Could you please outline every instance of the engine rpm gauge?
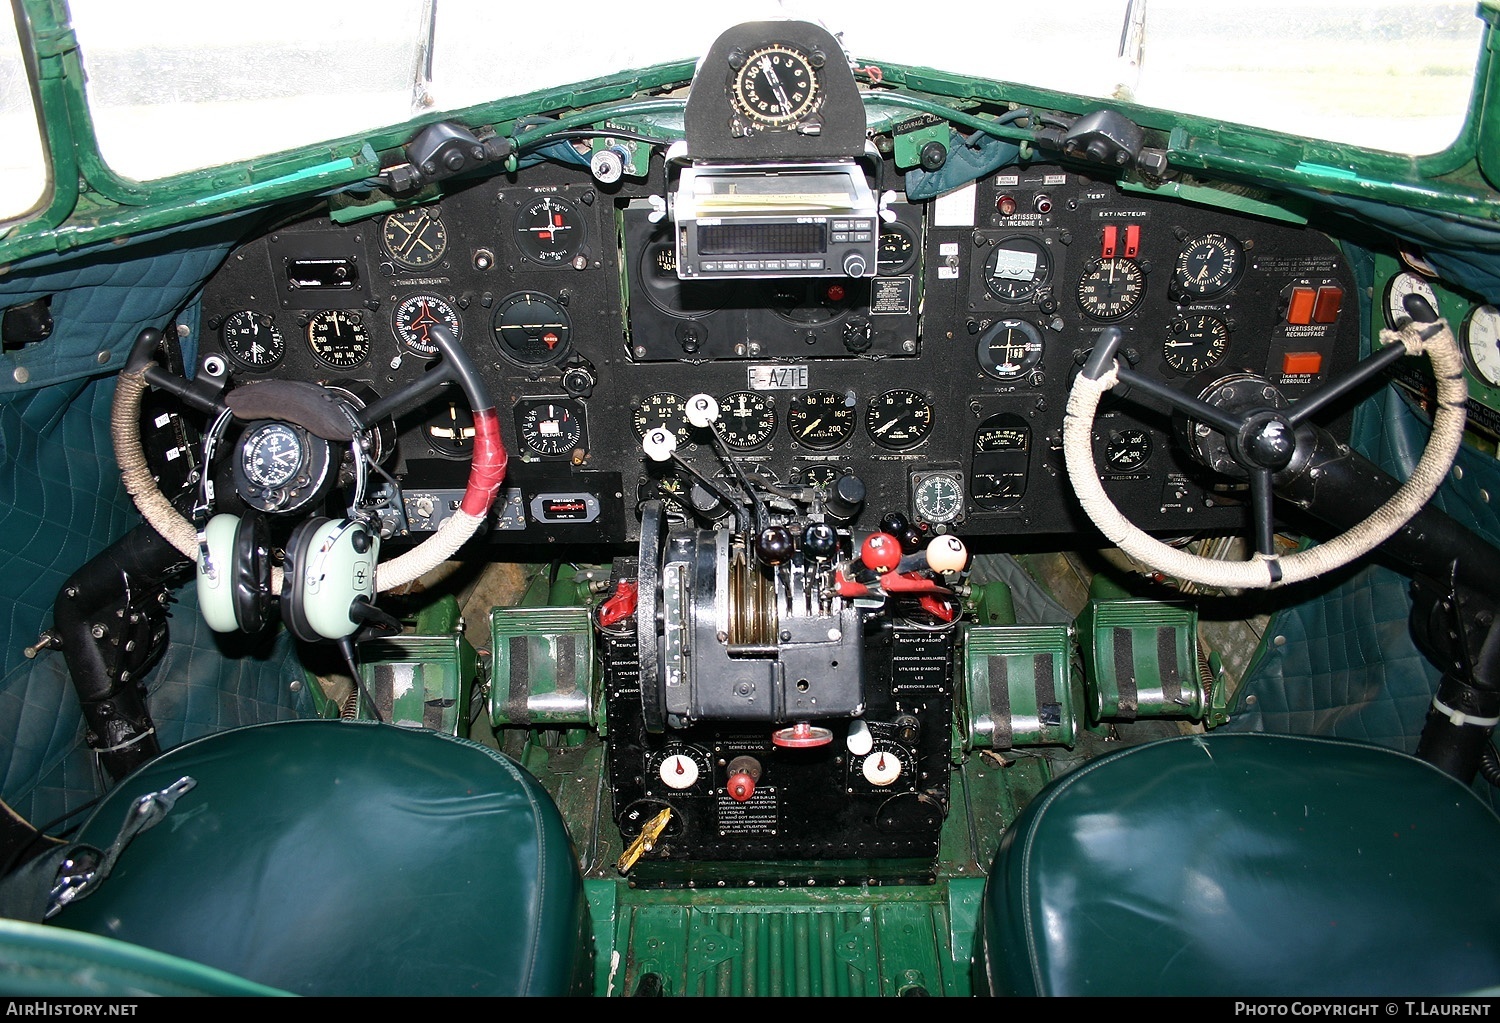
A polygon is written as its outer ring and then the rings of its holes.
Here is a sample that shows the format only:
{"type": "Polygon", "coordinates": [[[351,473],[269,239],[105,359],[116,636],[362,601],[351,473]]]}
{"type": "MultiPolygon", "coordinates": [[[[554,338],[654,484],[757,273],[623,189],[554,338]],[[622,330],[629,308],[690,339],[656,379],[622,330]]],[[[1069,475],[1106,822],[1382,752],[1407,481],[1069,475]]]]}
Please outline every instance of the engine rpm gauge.
{"type": "Polygon", "coordinates": [[[1032,299],[1051,277],[1051,258],[1042,243],[1029,237],[1019,236],[1000,240],[986,257],[984,273],[985,287],[993,298],[1006,303],[1022,303],[1032,299]]]}
{"type": "Polygon", "coordinates": [[[285,353],[285,341],[268,315],[242,309],[226,316],[221,326],[221,334],[226,352],[237,361],[252,369],[268,369],[279,363],[285,353]]]}
{"type": "Polygon", "coordinates": [[[312,352],[319,360],[336,369],[348,369],[358,366],[368,358],[371,350],[371,339],[362,314],[351,310],[323,310],[312,315],[307,324],[307,338],[312,352]]]}
{"type": "Polygon", "coordinates": [[[557,266],[569,263],[585,243],[584,221],[577,207],[572,201],[557,195],[545,194],[526,202],[518,211],[515,227],[516,242],[523,256],[530,261],[546,266],[557,266]]]}
{"type": "Polygon", "coordinates": [[[1191,300],[1214,298],[1230,290],[1239,278],[1243,265],[1243,247],[1237,240],[1221,233],[1209,233],[1187,239],[1179,253],[1174,267],[1173,288],[1179,297],[1191,300]]]}
{"type": "Polygon", "coordinates": [[[686,400],[679,394],[664,391],[650,394],[637,407],[633,416],[633,425],[638,436],[644,438],[652,429],[663,428],[672,431],[679,445],[684,444],[689,440],[692,427],[686,416],[686,400]]]}
{"type": "Polygon", "coordinates": [[[810,54],[788,43],[774,42],[754,49],[740,57],[743,62],[736,65],[730,81],[729,97],[735,112],[751,125],[763,128],[788,128],[805,119],[816,110],[822,99],[818,69],[821,64],[820,55],[810,54]]]}
{"type": "Polygon", "coordinates": [[[433,210],[419,208],[393,212],[386,217],[382,232],[382,241],[386,250],[397,263],[409,269],[422,269],[436,264],[446,252],[448,241],[443,222],[433,210]]]}
{"type": "Polygon", "coordinates": [[[777,422],[775,410],[769,398],[754,391],[737,391],[719,398],[720,417],[715,424],[715,429],[729,447],[738,450],[752,450],[765,444],[772,438],[777,422]]]}
{"type": "Polygon", "coordinates": [[[1469,368],[1480,381],[1491,387],[1500,388],[1500,309],[1487,304],[1475,307],[1466,317],[1461,328],[1463,352],[1469,368]]]}
{"type": "Polygon", "coordinates": [[[849,439],[854,430],[856,421],[855,407],[857,400],[853,391],[815,390],[803,393],[792,399],[788,413],[788,428],[793,439],[803,446],[815,449],[828,449],[839,446],[849,439]]]}
{"type": "Polygon", "coordinates": [[[1145,293],[1145,275],[1138,263],[1131,259],[1120,257],[1097,257],[1088,266],[1078,284],[1078,301],[1084,313],[1097,320],[1106,321],[1118,320],[1130,314],[1139,304],[1145,293]]]}
{"type": "Polygon", "coordinates": [[[538,292],[525,291],[509,295],[497,305],[492,323],[494,335],[502,353],[521,365],[541,365],[557,361],[568,352],[571,329],[571,321],[561,305],[549,296],[538,292]]]}
{"type": "Polygon", "coordinates": [[[866,429],[872,440],[880,446],[896,450],[914,447],[926,439],[931,432],[934,424],[933,406],[926,396],[912,389],[900,388],[886,391],[874,398],[866,411],[866,429]]]}
{"type": "Polygon", "coordinates": [[[1227,352],[1229,335],[1227,326],[1223,320],[1209,315],[1194,314],[1173,320],[1168,327],[1168,338],[1164,345],[1164,359],[1171,368],[1181,373],[1192,375],[1221,363],[1227,352]]]}
{"type": "Polygon", "coordinates": [[[461,323],[458,313],[446,300],[432,295],[420,294],[407,297],[394,310],[392,324],[395,335],[406,350],[422,358],[434,358],[440,353],[430,334],[431,328],[438,325],[447,326],[456,341],[461,335],[461,323]]]}

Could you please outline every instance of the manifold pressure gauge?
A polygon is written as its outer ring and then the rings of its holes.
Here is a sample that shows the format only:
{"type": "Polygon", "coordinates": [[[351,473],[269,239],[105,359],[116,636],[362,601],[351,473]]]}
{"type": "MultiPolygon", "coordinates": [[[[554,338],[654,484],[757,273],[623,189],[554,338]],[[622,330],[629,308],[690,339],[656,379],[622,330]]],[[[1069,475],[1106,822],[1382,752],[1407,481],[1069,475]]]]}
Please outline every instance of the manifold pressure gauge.
{"type": "Polygon", "coordinates": [[[734,69],[729,85],[729,97],[733,111],[751,126],[762,128],[787,128],[807,119],[820,105],[822,95],[818,71],[825,59],[821,53],[810,53],[788,43],[772,42],[730,57],[734,69]]]}

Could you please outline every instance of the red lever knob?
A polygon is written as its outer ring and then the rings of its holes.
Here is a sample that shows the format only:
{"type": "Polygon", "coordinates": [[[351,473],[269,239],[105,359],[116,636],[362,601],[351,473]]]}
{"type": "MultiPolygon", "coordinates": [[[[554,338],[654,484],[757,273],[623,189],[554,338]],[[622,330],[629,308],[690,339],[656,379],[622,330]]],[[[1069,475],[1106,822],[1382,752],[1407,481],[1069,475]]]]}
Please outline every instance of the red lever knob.
{"type": "Polygon", "coordinates": [[[755,788],[755,780],[747,773],[741,772],[730,776],[727,781],[726,788],[728,795],[733,799],[739,802],[746,802],[753,796],[755,788]]]}
{"type": "Polygon", "coordinates": [[[883,574],[897,568],[902,556],[901,544],[897,538],[885,532],[876,532],[869,535],[862,543],[859,560],[868,568],[878,574],[883,574]]]}

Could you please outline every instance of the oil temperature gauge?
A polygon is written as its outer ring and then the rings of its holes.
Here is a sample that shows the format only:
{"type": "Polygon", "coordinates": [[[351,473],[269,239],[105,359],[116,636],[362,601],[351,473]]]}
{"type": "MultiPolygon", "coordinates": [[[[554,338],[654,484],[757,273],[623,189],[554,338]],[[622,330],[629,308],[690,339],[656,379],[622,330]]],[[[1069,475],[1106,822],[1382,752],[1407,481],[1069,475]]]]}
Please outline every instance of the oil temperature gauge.
{"type": "Polygon", "coordinates": [[[963,511],[963,481],[961,473],[954,471],[919,472],[912,475],[912,507],[918,520],[932,526],[953,522],[961,516],[963,511]]]}
{"type": "Polygon", "coordinates": [[[788,428],[794,440],[806,447],[820,450],[837,447],[849,439],[855,428],[856,418],[855,407],[857,399],[853,391],[815,390],[800,394],[792,400],[788,413],[788,428]]]}
{"type": "Polygon", "coordinates": [[[565,398],[527,399],[517,404],[516,411],[517,435],[521,444],[528,452],[545,458],[571,456],[574,451],[584,446],[584,408],[578,401],[565,398]]]}

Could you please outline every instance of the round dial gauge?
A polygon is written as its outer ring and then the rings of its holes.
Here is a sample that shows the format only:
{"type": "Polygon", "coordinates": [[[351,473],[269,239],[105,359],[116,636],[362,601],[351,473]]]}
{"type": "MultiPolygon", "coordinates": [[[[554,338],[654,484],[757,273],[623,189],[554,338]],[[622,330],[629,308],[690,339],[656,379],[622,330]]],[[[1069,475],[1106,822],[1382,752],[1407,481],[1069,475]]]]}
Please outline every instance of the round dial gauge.
{"type": "Polygon", "coordinates": [[[515,227],[517,245],[525,259],[547,266],[566,264],[578,253],[584,242],[584,221],[576,205],[570,200],[554,195],[542,195],[523,205],[518,212],[515,227]]]}
{"type": "Polygon", "coordinates": [[[245,437],[240,446],[242,463],[246,478],[255,486],[268,490],[275,490],[283,487],[297,476],[306,458],[305,448],[296,431],[286,423],[268,422],[253,429],[245,437]]]}
{"type": "Polygon", "coordinates": [[[1470,369],[1480,381],[1491,387],[1500,388],[1500,310],[1491,305],[1482,305],[1474,308],[1466,317],[1461,328],[1463,352],[1470,369]]]}
{"type": "Polygon", "coordinates": [[[893,275],[902,273],[909,269],[915,261],[917,244],[913,232],[903,224],[896,222],[881,225],[878,241],[877,260],[877,273],[881,275],[893,275]]]}
{"type": "Polygon", "coordinates": [[[1243,248],[1240,242],[1224,234],[1210,233],[1188,239],[1179,253],[1174,269],[1174,288],[1179,296],[1190,300],[1214,298],[1227,292],[1236,283],[1243,267],[1243,248]]]}
{"type": "Polygon", "coordinates": [[[1192,375],[1221,363],[1227,352],[1229,335],[1227,326],[1224,321],[1214,316],[1194,314],[1174,320],[1169,326],[1169,336],[1164,346],[1165,360],[1177,372],[1192,375]]]}
{"type": "Polygon", "coordinates": [[[1435,313],[1440,311],[1435,291],[1430,283],[1418,273],[1403,271],[1390,278],[1386,285],[1384,309],[1387,325],[1393,329],[1400,329],[1413,318],[1407,311],[1404,303],[1407,296],[1416,295],[1426,300],[1435,313]]]}
{"type": "Polygon", "coordinates": [[[571,455],[581,445],[583,437],[583,410],[575,401],[564,399],[547,399],[518,409],[517,428],[519,441],[529,452],[546,457],[571,455]]]}
{"type": "Polygon", "coordinates": [[[1099,257],[1091,261],[1078,284],[1078,301],[1083,311],[1092,318],[1105,321],[1117,320],[1126,316],[1136,308],[1145,294],[1145,276],[1139,265],[1133,260],[1122,257],[1099,257]]]}
{"type": "Polygon", "coordinates": [[[750,51],[734,73],[730,85],[730,101],[735,111],[752,124],[768,128],[788,127],[804,119],[816,109],[821,99],[817,67],[821,62],[797,47],[784,43],[771,43],[750,51]]]}
{"type": "Polygon", "coordinates": [[[866,781],[874,787],[887,787],[893,785],[901,778],[904,772],[903,758],[900,750],[892,743],[883,741],[876,744],[860,761],[861,772],[866,781]]]}
{"type": "Polygon", "coordinates": [[[226,316],[221,327],[221,335],[226,352],[237,361],[252,369],[268,369],[279,363],[285,353],[285,341],[269,316],[243,309],[226,316]]]}
{"type": "Polygon", "coordinates": [[[963,484],[959,474],[952,472],[932,472],[913,475],[913,510],[918,520],[928,524],[940,524],[953,521],[961,515],[963,508],[963,484]]]}
{"type": "Polygon", "coordinates": [[[977,344],[976,355],[981,369],[988,375],[997,379],[1008,380],[1017,378],[1040,365],[1043,354],[1043,340],[1039,330],[1029,322],[1018,319],[1001,319],[981,334],[977,344]]]}
{"type": "Polygon", "coordinates": [[[738,450],[750,450],[766,444],[772,437],[777,421],[774,407],[769,399],[754,391],[737,391],[719,398],[720,416],[714,427],[728,446],[738,450]]]}
{"type": "Polygon", "coordinates": [[[325,364],[338,369],[350,369],[367,360],[371,350],[371,341],[362,313],[350,310],[323,310],[312,315],[307,326],[308,342],[314,355],[325,364]]]}
{"type": "Polygon", "coordinates": [[[1149,434],[1140,429],[1131,428],[1111,432],[1104,454],[1104,471],[1110,473],[1128,473],[1137,470],[1147,461],[1153,450],[1153,445],[1149,434]]]}
{"type": "Polygon", "coordinates": [[[422,269],[436,264],[446,252],[448,241],[445,228],[436,211],[428,209],[410,209],[389,214],[384,221],[382,239],[385,249],[398,264],[410,269],[422,269]]]}
{"type": "Polygon", "coordinates": [[[643,437],[652,430],[662,428],[672,431],[679,445],[688,442],[692,428],[686,417],[686,401],[681,395],[671,392],[658,392],[647,396],[635,410],[633,421],[637,435],[643,437]]]}
{"type": "Polygon", "coordinates": [[[986,258],[983,282],[990,294],[1000,302],[1021,303],[1030,300],[1051,277],[1051,260],[1044,246],[1037,240],[1026,237],[1013,237],[1000,240],[986,258]]]}
{"type": "Polygon", "coordinates": [[[831,465],[821,464],[806,467],[800,474],[800,479],[804,485],[826,490],[830,486],[838,479],[840,474],[838,469],[831,465]]]}
{"type": "Polygon", "coordinates": [[[658,785],[670,790],[682,791],[691,789],[701,781],[706,781],[712,777],[711,765],[706,754],[697,748],[679,744],[674,744],[648,757],[650,773],[647,783],[655,790],[658,785]]]}
{"type": "Polygon", "coordinates": [[[457,312],[447,300],[432,295],[421,294],[408,297],[397,306],[393,315],[393,330],[403,347],[408,351],[422,358],[435,358],[439,353],[437,346],[430,336],[431,327],[441,324],[448,328],[455,339],[461,338],[461,321],[457,312]]]}
{"type": "Polygon", "coordinates": [[[866,429],[872,439],[882,447],[899,450],[913,447],[925,440],[931,432],[934,424],[933,405],[925,396],[913,389],[890,389],[873,399],[867,410],[865,419],[866,429]]]}
{"type": "Polygon", "coordinates": [[[788,413],[788,427],[792,437],[803,446],[815,449],[829,449],[844,443],[852,435],[856,420],[856,399],[853,391],[813,390],[799,395],[792,399],[788,413]]]}
{"type": "Polygon", "coordinates": [[[557,361],[568,352],[571,327],[569,318],[561,305],[545,294],[530,291],[511,294],[497,305],[492,324],[495,337],[503,354],[523,365],[540,365],[557,361]]]}

